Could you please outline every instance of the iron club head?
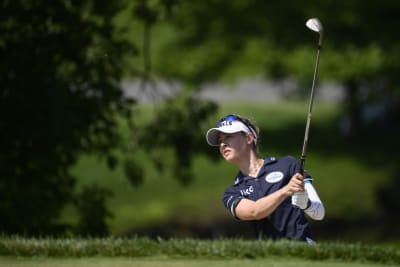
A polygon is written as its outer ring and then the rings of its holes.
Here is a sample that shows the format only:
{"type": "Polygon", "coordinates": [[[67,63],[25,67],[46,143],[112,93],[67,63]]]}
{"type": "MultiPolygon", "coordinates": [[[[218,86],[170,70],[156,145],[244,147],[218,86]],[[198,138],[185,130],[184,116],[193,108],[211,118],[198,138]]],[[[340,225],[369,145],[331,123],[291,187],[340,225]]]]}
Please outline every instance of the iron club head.
{"type": "Polygon", "coordinates": [[[318,18],[312,18],[308,20],[307,19],[306,25],[308,28],[314,31],[319,33],[319,32],[323,31],[323,28],[321,23],[318,18]]]}
{"type": "Polygon", "coordinates": [[[318,44],[320,48],[322,46],[323,34],[323,27],[321,23],[318,18],[312,18],[307,20],[306,25],[309,29],[315,32],[319,33],[319,42],[318,44]]]}

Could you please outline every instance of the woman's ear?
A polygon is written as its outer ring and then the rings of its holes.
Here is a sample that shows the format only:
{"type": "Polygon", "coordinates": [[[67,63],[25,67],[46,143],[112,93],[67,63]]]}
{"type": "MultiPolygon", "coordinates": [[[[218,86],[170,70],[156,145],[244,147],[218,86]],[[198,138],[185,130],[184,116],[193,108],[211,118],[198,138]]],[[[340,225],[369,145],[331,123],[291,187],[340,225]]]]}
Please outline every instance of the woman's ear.
{"type": "Polygon", "coordinates": [[[250,133],[249,132],[246,136],[248,145],[249,144],[252,144],[254,140],[254,138],[252,134],[250,133]]]}

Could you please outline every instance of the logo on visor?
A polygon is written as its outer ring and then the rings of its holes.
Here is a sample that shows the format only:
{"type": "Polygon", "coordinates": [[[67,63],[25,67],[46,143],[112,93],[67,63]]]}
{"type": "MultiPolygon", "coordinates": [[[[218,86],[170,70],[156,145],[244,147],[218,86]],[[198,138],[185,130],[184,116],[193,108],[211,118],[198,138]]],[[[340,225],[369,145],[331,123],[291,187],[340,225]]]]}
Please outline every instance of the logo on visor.
{"type": "Polygon", "coordinates": [[[265,177],[267,178],[265,178],[268,183],[276,183],[280,181],[284,176],[285,175],[281,172],[277,171],[275,172],[270,173],[265,177]]]}
{"type": "Polygon", "coordinates": [[[233,121],[225,121],[227,120],[223,121],[219,123],[219,127],[226,126],[231,126],[233,123],[233,121]]]}

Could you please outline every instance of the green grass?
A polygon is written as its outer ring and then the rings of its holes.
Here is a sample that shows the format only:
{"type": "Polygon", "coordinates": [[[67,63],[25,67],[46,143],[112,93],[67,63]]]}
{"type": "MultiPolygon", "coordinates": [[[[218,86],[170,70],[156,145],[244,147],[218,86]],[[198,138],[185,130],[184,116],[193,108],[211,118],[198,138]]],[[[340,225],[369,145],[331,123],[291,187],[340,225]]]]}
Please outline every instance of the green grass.
{"type": "MultiPolygon", "coordinates": [[[[150,169],[150,165],[143,156],[143,163],[149,170],[143,185],[137,188],[132,187],[119,168],[110,170],[100,161],[93,157],[82,157],[79,163],[74,167],[73,171],[79,179],[78,186],[90,183],[96,183],[107,187],[114,191],[114,197],[107,203],[114,216],[108,223],[113,235],[122,235],[140,228],[172,221],[187,223],[193,222],[211,225],[217,220],[230,218],[220,199],[223,190],[231,183],[236,172],[235,166],[222,162],[212,162],[203,158],[197,158],[193,167],[196,179],[189,186],[183,187],[167,173],[160,174],[150,169]]],[[[326,221],[337,218],[344,218],[355,221],[359,218],[374,216],[379,208],[375,193],[376,187],[389,179],[394,172],[395,163],[398,158],[396,148],[400,143],[392,137],[384,138],[390,145],[376,144],[374,135],[365,139],[349,140],[340,136],[337,129],[337,118],[340,110],[337,106],[316,104],[314,108],[306,163],[306,167],[313,174],[314,182],[326,207],[326,221]],[[384,161],[385,152],[391,161],[384,161]]],[[[219,113],[215,115],[215,119],[229,113],[237,113],[254,117],[262,131],[261,154],[280,156],[287,155],[300,156],[304,133],[306,103],[278,103],[258,106],[244,105],[223,105],[219,113]]],[[[144,107],[145,111],[138,121],[145,121],[152,116],[152,107],[144,107]]],[[[338,230],[336,240],[345,239],[338,230]]],[[[69,210],[64,217],[74,219],[69,210]]]]}
{"type": "Polygon", "coordinates": [[[218,260],[196,259],[174,259],[164,258],[160,259],[148,258],[143,258],[137,259],[116,257],[110,258],[99,257],[85,258],[22,258],[0,257],[0,267],[104,267],[128,267],[132,266],[137,267],[225,267],[227,266],[234,267],[311,267],[315,266],[322,267],[371,267],[396,266],[390,265],[371,263],[355,263],[324,261],[310,261],[298,259],[284,259],[280,258],[258,259],[230,259],[218,260]]]}
{"type": "Polygon", "coordinates": [[[139,260],[148,264],[152,262],[167,262],[174,263],[182,261],[186,263],[196,260],[203,261],[203,264],[212,262],[218,266],[218,262],[232,261],[243,262],[256,262],[260,263],[266,261],[272,263],[278,262],[287,263],[301,262],[305,264],[316,263],[331,263],[376,264],[400,264],[400,251],[394,247],[382,245],[378,246],[344,243],[326,243],[322,242],[315,245],[309,245],[301,242],[285,241],[249,241],[237,239],[204,240],[192,239],[184,239],[156,240],[145,238],[134,238],[128,239],[124,238],[82,239],[77,238],[57,239],[48,238],[36,239],[31,239],[15,237],[1,237],[0,242],[0,255],[3,263],[23,263],[29,261],[44,263],[50,259],[64,259],[60,262],[77,262],[77,259],[81,259],[83,264],[103,258],[128,258],[134,261],[139,260]]]}

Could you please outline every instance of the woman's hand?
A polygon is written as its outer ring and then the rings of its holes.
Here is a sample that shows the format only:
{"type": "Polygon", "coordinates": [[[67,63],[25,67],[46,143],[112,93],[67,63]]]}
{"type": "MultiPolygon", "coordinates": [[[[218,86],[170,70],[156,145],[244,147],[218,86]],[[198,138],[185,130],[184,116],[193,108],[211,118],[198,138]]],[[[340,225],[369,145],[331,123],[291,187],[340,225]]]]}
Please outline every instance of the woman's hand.
{"type": "Polygon", "coordinates": [[[293,175],[287,185],[284,187],[285,193],[288,196],[290,196],[297,192],[304,192],[304,176],[299,173],[295,173],[297,174],[293,175]]]}

